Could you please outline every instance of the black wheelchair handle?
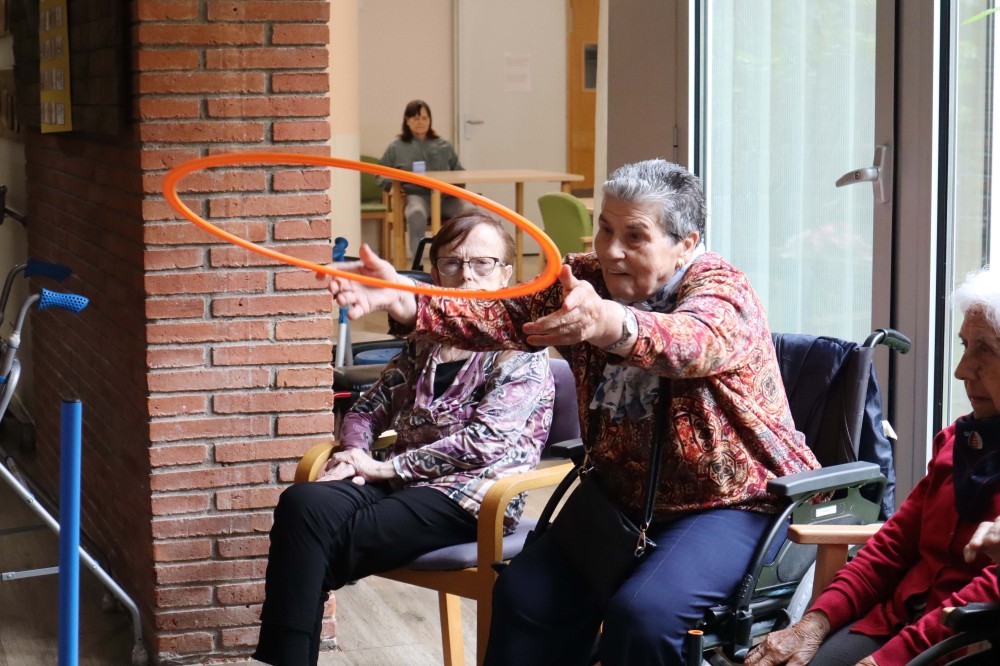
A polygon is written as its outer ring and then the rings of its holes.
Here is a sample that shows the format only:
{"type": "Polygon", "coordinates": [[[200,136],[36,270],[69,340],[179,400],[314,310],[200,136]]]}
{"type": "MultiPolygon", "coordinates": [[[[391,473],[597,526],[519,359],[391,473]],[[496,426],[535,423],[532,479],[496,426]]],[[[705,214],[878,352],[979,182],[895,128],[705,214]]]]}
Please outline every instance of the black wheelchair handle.
{"type": "Polygon", "coordinates": [[[870,334],[861,346],[866,347],[872,347],[883,344],[895,351],[905,354],[908,352],[912,344],[910,339],[904,334],[892,328],[880,328],[870,334]]]}

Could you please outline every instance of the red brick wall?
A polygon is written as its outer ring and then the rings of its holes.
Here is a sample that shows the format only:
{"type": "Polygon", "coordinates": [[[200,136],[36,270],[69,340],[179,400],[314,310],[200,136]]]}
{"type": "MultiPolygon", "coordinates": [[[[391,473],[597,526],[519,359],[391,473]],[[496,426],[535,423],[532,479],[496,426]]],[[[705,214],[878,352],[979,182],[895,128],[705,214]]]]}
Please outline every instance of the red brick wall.
{"type": "Polygon", "coordinates": [[[153,580],[146,397],[141,182],[137,153],[129,133],[93,139],[74,135],[42,135],[32,128],[26,132],[26,174],[29,256],[71,267],[74,275],[56,287],[49,283],[38,285],[88,296],[90,305],[77,315],[56,309],[32,313],[30,349],[35,378],[33,386],[34,419],[37,425],[37,453],[20,460],[48,496],[58,497],[59,461],[59,412],[62,398],[79,397],[83,404],[83,433],[81,506],[83,531],[95,545],[90,551],[142,609],[147,633],[152,627],[153,580]]]}
{"type": "MultiPolygon", "coordinates": [[[[324,1],[190,1],[135,2],[135,93],[143,175],[148,387],[153,572],[157,610],[155,651],[163,655],[235,656],[247,654],[255,643],[272,508],[292,474],[297,457],[332,430],[331,301],[313,275],[218,241],[170,211],[159,194],[166,169],[196,156],[256,150],[328,154],[328,3],[324,1]]],[[[192,210],[237,235],[302,258],[324,263],[330,258],[329,174],[325,169],[281,166],[212,169],[181,180],[181,195],[192,210]]]]}
{"type": "MultiPolygon", "coordinates": [[[[38,470],[58,477],[58,397],[76,394],[84,400],[84,527],[113,575],[140,605],[147,645],[156,664],[247,656],[255,643],[272,508],[280,491],[290,482],[297,457],[332,431],[331,302],[313,275],[221,242],[171,212],[160,193],[164,173],[184,160],[219,153],[261,151],[328,154],[328,0],[272,1],[138,0],[131,3],[131,123],[114,137],[31,135],[27,143],[30,247],[36,258],[65,263],[77,272],[66,287],[93,299],[82,314],[40,312],[34,327],[36,404],[40,404],[38,470]]],[[[240,236],[318,263],[330,259],[329,174],[323,169],[294,166],[213,169],[186,177],[179,188],[186,203],[203,217],[240,236]]]]}

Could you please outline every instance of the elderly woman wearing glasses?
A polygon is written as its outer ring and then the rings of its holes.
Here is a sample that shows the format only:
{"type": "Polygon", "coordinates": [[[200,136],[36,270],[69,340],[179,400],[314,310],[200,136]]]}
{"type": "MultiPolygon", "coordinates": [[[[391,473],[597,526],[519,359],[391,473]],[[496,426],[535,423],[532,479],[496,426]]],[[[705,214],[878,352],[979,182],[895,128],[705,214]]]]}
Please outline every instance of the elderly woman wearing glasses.
{"type": "MultiPolygon", "coordinates": [[[[546,353],[511,351],[472,352],[420,339],[410,339],[377,381],[352,407],[341,427],[341,450],[333,454],[325,474],[315,483],[296,484],[283,492],[274,513],[259,641],[255,658],[268,664],[298,666],[317,663],[323,605],[330,591],[366,576],[403,566],[421,554],[453,544],[475,541],[479,506],[488,488],[501,477],[532,469],[537,464],[551,424],[554,387],[546,353]],[[387,460],[375,461],[368,452],[375,439],[386,429],[396,429],[397,440],[387,460]]],[[[430,247],[434,283],[448,288],[497,290],[506,286],[512,274],[513,241],[496,218],[476,212],[451,219],[441,229],[430,247]]],[[[523,498],[515,498],[506,509],[505,528],[513,532],[523,509],[523,498]]]]}

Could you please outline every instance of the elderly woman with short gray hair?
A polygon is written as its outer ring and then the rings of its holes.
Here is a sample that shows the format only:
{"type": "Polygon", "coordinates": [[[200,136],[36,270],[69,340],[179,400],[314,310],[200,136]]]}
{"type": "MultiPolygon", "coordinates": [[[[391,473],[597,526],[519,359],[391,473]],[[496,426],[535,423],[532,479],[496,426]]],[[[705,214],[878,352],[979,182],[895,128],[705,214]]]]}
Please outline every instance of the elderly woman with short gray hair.
{"type": "MultiPolygon", "coordinates": [[[[498,577],[486,664],[587,664],[599,629],[602,633],[599,658],[604,666],[683,664],[683,635],[709,609],[734,591],[779,504],[765,489],[770,479],[819,467],[792,421],[763,307],[745,275],[703,245],[705,226],[704,199],[699,180],[680,166],[661,160],[649,160],[620,167],[603,186],[603,206],[597,221],[593,253],[567,255],[557,283],[533,295],[501,301],[468,301],[381,290],[338,278],[329,289],[353,317],[375,309],[386,310],[398,331],[473,349],[504,348],[534,350],[552,345],[568,360],[576,378],[583,439],[589,443],[588,458],[607,497],[635,520],[643,509],[657,412],[666,411],[650,538],[657,544],[616,589],[599,594],[582,568],[572,566],[550,530],[528,545],[498,577]]],[[[399,279],[388,264],[363,251],[360,272],[390,280],[399,279]]]]}

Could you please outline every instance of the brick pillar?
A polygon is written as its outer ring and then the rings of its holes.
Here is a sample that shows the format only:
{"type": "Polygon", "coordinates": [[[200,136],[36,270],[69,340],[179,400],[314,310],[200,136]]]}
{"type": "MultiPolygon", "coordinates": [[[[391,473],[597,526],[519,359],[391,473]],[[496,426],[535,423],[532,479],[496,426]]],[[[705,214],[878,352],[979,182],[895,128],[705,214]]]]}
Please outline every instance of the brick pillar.
{"type": "MultiPolygon", "coordinates": [[[[152,650],[162,658],[178,659],[245,656],[255,644],[272,509],[281,490],[290,482],[297,457],[332,431],[331,301],[314,276],[214,239],[168,209],[159,193],[165,171],[190,157],[261,150],[329,155],[328,38],[328,1],[140,1],[134,4],[135,105],[141,158],[146,332],[145,381],[148,387],[151,542],[155,639],[152,650]]],[[[195,212],[234,234],[311,261],[326,262],[330,259],[329,172],[323,168],[279,167],[220,168],[193,174],[181,182],[181,196],[195,212]]]]}
{"type": "MultiPolygon", "coordinates": [[[[60,289],[90,297],[90,307],[76,315],[57,310],[32,313],[29,328],[38,452],[18,461],[52,498],[58,489],[60,398],[79,397],[84,405],[82,512],[88,548],[140,607],[145,641],[154,663],[190,663],[246,657],[256,638],[272,506],[291,478],[297,457],[332,431],[331,301],[312,274],[270,261],[215,239],[169,210],[160,193],[164,173],[190,158],[227,152],[276,151],[329,154],[328,0],[137,0],[127,5],[100,0],[70,1],[74,133],[39,134],[37,0],[9,4],[14,35],[19,97],[27,132],[25,148],[29,254],[34,258],[68,265],[75,273],[60,289]]],[[[211,170],[191,175],[181,183],[182,196],[193,210],[237,235],[319,263],[330,259],[329,174],[325,169],[276,166],[211,170]]]]}

